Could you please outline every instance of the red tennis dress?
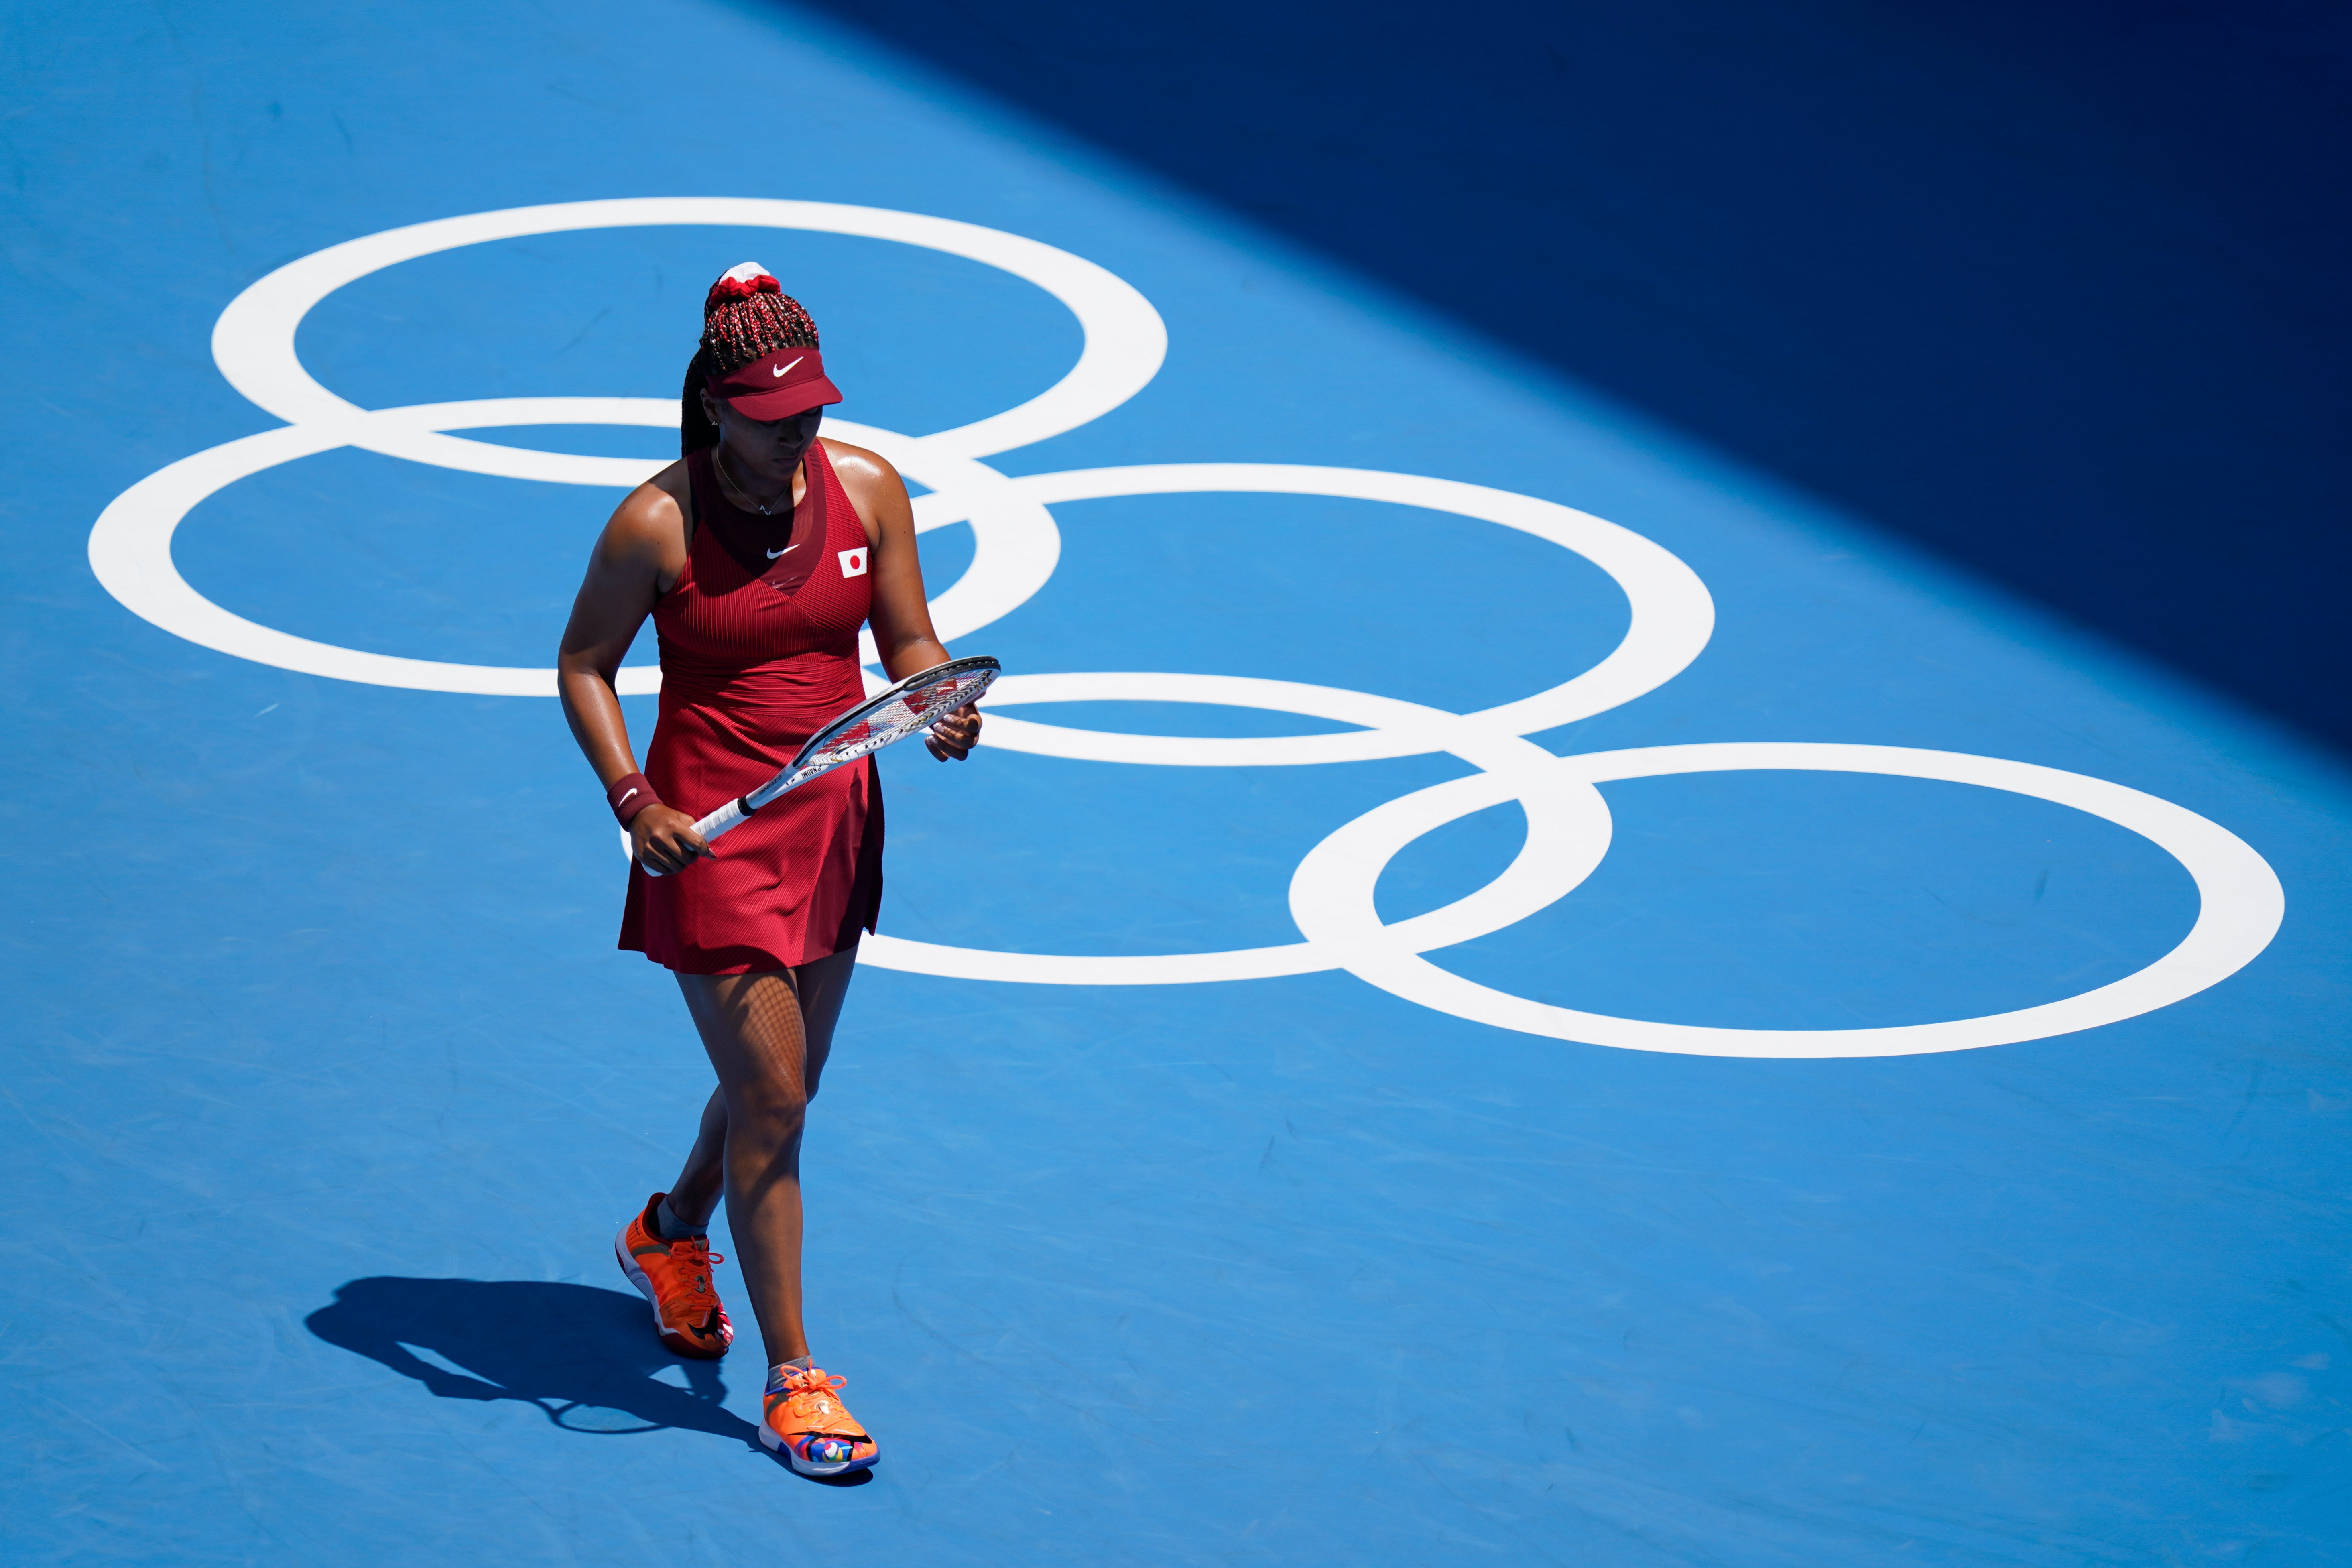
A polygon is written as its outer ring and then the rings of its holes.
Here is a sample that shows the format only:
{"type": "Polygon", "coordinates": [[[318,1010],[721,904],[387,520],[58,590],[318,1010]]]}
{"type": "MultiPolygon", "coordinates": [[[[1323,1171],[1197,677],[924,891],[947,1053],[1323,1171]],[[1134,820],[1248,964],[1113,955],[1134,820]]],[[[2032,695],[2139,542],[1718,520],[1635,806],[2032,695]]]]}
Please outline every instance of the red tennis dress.
{"type": "MultiPolygon", "coordinates": [[[[804,456],[805,494],[788,520],[744,512],[728,502],[715,479],[708,449],[687,457],[695,525],[685,571],[653,609],[663,673],[658,721],[643,769],[663,803],[698,817],[767,780],[820,725],[864,700],[856,638],[870,607],[868,539],[819,441],[804,456]]],[[[619,945],[683,973],[736,973],[798,966],[848,948],[874,926],[880,900],[884,819],[878,773],[872,757],[836,769],[779,797],[713,844],[713,854],[676,875],[650,879],[633,862],[619,945]]]]}

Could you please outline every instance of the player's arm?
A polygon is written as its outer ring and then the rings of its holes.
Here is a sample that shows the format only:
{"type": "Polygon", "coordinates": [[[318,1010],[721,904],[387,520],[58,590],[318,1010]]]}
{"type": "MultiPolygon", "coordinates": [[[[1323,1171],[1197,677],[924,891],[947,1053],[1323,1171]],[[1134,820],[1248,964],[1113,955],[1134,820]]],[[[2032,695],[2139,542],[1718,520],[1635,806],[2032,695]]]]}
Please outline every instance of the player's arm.
{"type": "MultiPolygon", "coordinates": [[[[674,584],[685,563],[684,516],[665,473],[626,497],[598,538],[558,653],[559,696],[573,737],[606,788],[638,771],[614,683],[622,660],[660,594],[674,584]]],[[[636,813],[628,826],[635,854],[644,864],[665,872],[677,871],[709,849],[685,813],[663,803],[636,813]]]]}
{"type": "MultiPolygon", "coordinates": [[[[909,500],[902,479],[884,458],[863,448],[828,442],[833,463],[864,524],[869,545],[869,574],[872,579],[869,620],[887,675],[894,681],[949,661],[950,654],[936,635],[929,612],[909,500]]],[[[976,744],[982,721],[976,707],[967,705],[936,722],[923,739],[935,758],[962,760],[976,744]]]]}

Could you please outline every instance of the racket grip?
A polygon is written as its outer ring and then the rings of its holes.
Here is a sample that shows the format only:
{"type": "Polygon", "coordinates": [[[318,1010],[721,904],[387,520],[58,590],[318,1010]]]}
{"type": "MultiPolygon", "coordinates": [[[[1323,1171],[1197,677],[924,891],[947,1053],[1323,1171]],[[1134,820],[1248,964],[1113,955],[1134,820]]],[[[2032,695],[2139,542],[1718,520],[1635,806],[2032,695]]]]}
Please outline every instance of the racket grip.
{"type": "Polygon", "coordinates": [[[695,830],[707,841],[714,839],[745,820],[749,814],[744,808],[744,802],[738,797],[695,823],[695,830]]]}
{"type": "MultiPolygon", "coordinates": [[[[694,824],[695,830],[708,843],[744,821],[749,814],[743,808],[743,801],[739,796],[694,824]]],[[[648,876],[660,876],[666,874],[647,865],[644,868],[648,876]]],[[[624,834],[625,843],[628,841],[625,828],[624,834]]]]}

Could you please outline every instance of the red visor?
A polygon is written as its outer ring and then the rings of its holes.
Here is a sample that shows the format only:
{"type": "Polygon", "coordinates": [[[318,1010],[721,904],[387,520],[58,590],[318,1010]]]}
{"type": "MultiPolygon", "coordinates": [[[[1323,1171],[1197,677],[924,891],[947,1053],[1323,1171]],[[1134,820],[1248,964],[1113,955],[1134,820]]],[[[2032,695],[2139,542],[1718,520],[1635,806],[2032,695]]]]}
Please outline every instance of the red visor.
{"type": "Polygon", "coordinates": [[[843,396],[825,375],[818,349],[785,347],[724,375],[709,378],[707,384],[713,396],[728,400],[740,414],[760,422],[776,421],[820,405],[839,403],[843,396]]]}

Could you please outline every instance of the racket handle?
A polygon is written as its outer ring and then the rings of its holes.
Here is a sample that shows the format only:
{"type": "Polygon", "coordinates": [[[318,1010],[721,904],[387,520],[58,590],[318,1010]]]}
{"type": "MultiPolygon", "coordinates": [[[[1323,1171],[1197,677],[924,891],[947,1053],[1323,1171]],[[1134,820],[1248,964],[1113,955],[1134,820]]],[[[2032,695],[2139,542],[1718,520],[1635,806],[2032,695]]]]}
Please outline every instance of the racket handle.
{"type": "Polygon", "coordinates": [[[745,809],[743,800],[738,797],[695,823],[695,830],[707,841],[714,839],[745,820],[749,814],[745,809]]]}
{"type": "MultiPolygon", "coordinates": [[[[739,796],[694,824],[695,831],[708,843],[743,822],[749,814],[744,808],[743,802],[739,796]]],[[[666,874],[650,866],[643,868],[648,876],[660,876],[666,874]]]]}

